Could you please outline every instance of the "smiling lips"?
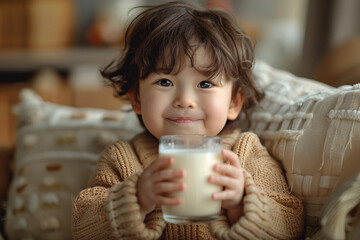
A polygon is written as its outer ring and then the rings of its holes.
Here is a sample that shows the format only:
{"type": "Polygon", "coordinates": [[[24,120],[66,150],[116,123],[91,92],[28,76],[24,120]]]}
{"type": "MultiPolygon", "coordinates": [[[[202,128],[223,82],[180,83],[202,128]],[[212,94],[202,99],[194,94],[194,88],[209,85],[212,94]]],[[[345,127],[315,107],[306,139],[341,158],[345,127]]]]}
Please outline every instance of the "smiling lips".
{"type": "Polygon", "coordinates": [[[177,123],[192,123],[198,121],[198,119],[190,118],[181,117],[179,118],[168,118],[169,121],[177,123]]]}

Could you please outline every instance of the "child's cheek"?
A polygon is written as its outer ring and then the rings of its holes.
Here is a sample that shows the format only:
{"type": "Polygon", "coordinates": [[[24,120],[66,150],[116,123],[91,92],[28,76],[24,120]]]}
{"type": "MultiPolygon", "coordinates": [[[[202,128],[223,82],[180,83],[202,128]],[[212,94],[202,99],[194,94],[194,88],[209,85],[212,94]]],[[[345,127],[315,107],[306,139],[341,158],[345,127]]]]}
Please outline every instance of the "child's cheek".
{"type": "Polygon", "coordinates": [[[211,102],[206,105],[206,109],[207,121],[208,119],[207,124],[208,124],[212,125],[208,127],[213,130],[212,134],[216,134],[220,132],[222,130],[226,123],[227,119],[227,115],[228,105],[223,102],[225,101],[218,101],[215,97],[211,102]]]}
{"type": "Polygon", "coordinates": [[[143,121],[147,129],[155,136],[159,135],[161,131],[161,127],[163,111],[165,103],[164,101],[160,101],[158,98],[154,97],[149,97],[142,99],[142,108],[141,112],[143,121]]]}

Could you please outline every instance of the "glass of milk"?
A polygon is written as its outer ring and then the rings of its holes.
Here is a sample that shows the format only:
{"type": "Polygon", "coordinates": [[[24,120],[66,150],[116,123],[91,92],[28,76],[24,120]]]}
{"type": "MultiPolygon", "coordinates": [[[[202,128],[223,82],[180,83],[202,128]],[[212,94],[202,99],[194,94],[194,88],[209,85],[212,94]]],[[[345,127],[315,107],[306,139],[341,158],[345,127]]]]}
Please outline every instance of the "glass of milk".
{"type": "Polygon", "coordinates": [[[183,169],[186,173],[184,178],[177,180],[182,181],[186,184],[185,190],[178,192],[171,193],[170,195],[181,199],[181,204],[176,206],[162,206],[163,216],[166,222],[173,223],[206,223],[217,219],[219,215],[221,207],[221,201],[216,201],[211,198],[212,193],[221,191],[222,187],[208,182],[208,179],[211,174],[216,174],[213,169],[216,163],[223,162],[221,154],[222,146],[222,141],[220,137],[214,137],[199,135],[168,135],[160,137],[159,152],[159,157],[173,157],[175,161],[170,167],[172,169],[183,169]]]}

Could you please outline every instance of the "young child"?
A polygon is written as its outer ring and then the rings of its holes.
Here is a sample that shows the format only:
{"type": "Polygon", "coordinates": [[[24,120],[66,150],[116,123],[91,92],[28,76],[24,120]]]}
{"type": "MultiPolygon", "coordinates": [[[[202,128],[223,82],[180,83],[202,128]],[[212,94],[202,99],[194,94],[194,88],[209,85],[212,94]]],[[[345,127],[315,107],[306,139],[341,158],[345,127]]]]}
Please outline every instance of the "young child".
{"type": "Polygon", "coordinates": [[[182,2],[173,2],[155,6],[149,6],[132,21],[127,30],[125,50],[119,61],[112,64],[103,71],[103,75],[110,80],[120,96],[128,96],[146,131],[129,142],[119,141],[106,148],[99,159],[96,171],[88,189],[83,190],[74,201],[73,212],[73,232],[75,239],[257,239],[296,239],[302,234],[304,213],[302,202],[290,194],[286,180],[280,164],[272,158],[261,144],[257,136],[252,133],[241,133],[236,126],[240,111],[256,103],[263,95],[254,85],[251,69],[254,61],[252,44],[247,36],[227,13],[219,10],[208,10],[182,2]],[[161,136],[172,134],[195,134],[218,135],[222,136],[224,149],[221,154],[227,163],[217,164],[213,171],[221,174],[209,176],[209,183],[223,186],[223,190],[212,195],[213,199],[222,202],[221,216],[215,221],[209,224],[168,224],[162,219],[161,205],[181,205],[180,199],[169,197],[168,193],[185,190],[186,186],[178,180],[186,174],[182,169],[172,170],[167,168],[175,161],[171,158],[158,158],[158,141],[161,136]]]}

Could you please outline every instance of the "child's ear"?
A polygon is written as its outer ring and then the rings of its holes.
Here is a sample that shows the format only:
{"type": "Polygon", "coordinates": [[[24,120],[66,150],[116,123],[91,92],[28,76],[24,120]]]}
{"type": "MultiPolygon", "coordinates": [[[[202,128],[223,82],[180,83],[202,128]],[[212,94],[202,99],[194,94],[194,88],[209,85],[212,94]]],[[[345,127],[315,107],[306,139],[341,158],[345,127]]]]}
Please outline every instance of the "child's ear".
{"type": "Polygon", "coordinates": [[[141,114],[141,107],[140,98],[138,93],[133,91],[134,90],[129,90],[127,94],[130,100],[133,110],[136,114],[141,114]]]}
{"type": "Polygon", "coordinates": [[[234,120],[237,118],[241,111],[245,98],[244,94],[240,91],[242,90],[240,88],[239,90],[236,94],[232,99],[229,107],[227,119],[230,120],[234,120]]]}

